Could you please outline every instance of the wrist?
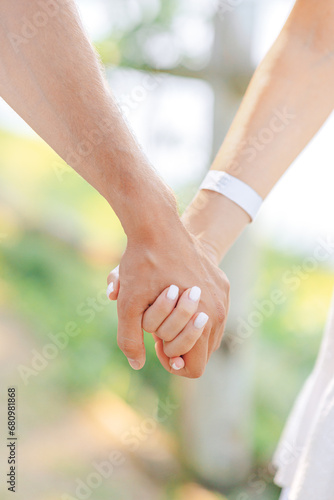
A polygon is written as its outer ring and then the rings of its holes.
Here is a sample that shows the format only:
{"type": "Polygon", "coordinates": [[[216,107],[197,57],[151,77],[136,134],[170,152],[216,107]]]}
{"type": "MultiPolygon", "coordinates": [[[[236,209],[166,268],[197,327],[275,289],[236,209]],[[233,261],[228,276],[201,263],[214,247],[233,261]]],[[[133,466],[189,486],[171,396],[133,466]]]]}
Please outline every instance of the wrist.
{"type": "Polygon", "coordinates": [[[149,200],[147,195],[144,199],[137,198],[133,206],[134,213],[127,216],[121,220],[124,230],[129,240],[148,245],[154,244],[164,240],[169,235],[175,236],[178,230],[185,230],[182,224],[177,210],[177,206],[166,193],[161,193],[159,197],[151,196],[149,200]]]}
{"type": "Polygon", "coordinates": [[[172,191],[160,178],[153,170],[143,175],[143,170],[137,172],[136,179],[133,171],[126,179],[126,184],[119,198],[119,202],[112,205],[119,218],[125,232],[129,240],[149,244],[163,238],[165,234],[182,227],[178,211],[176,199],[172,191]]]}
{"type": "Polygon", "coordinates": [[[99,185],[95,184],[100,193],[106,200],[118,217],[128,238],[134,238],[143,240],[152,238],[164,228],[168,228],[168,224],[180,223],[176,198],[171,188],[167,186],[152,167],[138,146],[133,142],[130,148],[122,147],[121,142],[117,145],[111,143],[104,148],[100,148],[98,158],[94,159],[95,169],[101,172],[99,185]]]}
{"type": "Polygon", "coordinates": [[[210,257],[217,265],[222,259],[233,244],[250,221],[248,214],[241,208],[232,201],[220,193],[203,189],[198,192],[195,197],[182,216],[182,220],[187,230],[199,240],[207,250],[210,257]]]}

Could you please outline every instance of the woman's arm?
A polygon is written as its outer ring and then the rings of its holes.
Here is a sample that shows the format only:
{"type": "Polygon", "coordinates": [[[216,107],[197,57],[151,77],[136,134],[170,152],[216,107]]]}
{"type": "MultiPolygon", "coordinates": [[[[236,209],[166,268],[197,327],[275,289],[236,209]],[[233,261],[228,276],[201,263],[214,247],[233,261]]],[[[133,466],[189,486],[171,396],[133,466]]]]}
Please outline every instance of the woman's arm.
{"type": "MultiPolygon", "coordinates": [[[[321,3],[321,7],[313,0],[298,0],[278,39],[255,73],[235,119],[212,166],[214,170],[225,171],[248,184],[264,198],[277,181],[321,126],[333,109],[334,93],[334,2],[327,0],[321,3]]],[[[203,189],[196,196],[181,218],[187,228],[202,243],[211,259],[217,264],[250,221],[248,214],[237,205],[221,194],[203,189]]],[[[167,297],[163,295],[146,312],[147,316],[154,309],[159,326],[155,333],[159,331],[169,313],[167,297]]],[[[164,344],[157,338],[157,355],[164,366],[176,362],[183,366],[185,359],[175,357],[178,353],[166,351],[174,358],[169,360],[164,350],[164,344]]],[[[117,299],[119,280],[117,273],[111,273],[108,280],[114,284],[114,291],[109,298],[117,299]]],[[[185,325],[181,322],[175,328],[175,333],[180,332],[185,325]]],[[[188,322],[188,327],[192,327],[195,317],[188,322]]],[[[174,337],[179,340],[183,336],[179,334],[174,337]]],[[[180,348],[178,354],[184,354],[180,348]]]]}
{"type": "MultiPolygon", "coordinates": [[[[214,162],[211,169],[225,171],[250,185],[258,194],[264,198],[293,161],[303,149],[328,117],[334,106],[334,1],[325,0],[320,4],[314,0],[298,0],[278,38],[269,52],[255,72],[238,112],[214,162]]],[[[221,194],[207,190],[200,190],[182,217],[187,228],[204,242],[215,261],[219,262],[226,252],[249,222],[249,216],[239,207],[221,194]]]]}

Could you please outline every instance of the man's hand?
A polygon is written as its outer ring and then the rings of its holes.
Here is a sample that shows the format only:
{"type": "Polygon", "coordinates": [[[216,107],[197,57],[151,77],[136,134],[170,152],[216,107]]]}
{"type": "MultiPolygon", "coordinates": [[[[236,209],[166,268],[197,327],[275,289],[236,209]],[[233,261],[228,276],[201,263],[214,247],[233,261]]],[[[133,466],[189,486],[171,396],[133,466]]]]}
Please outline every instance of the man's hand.
{"type": "MultiPolygon", "coordinates": [[[[143,339],[143,314],[155,301],[160,293],[172,283],[178,286],[181,294],[187,289],[196,286],[202,289],[198,309],[209,317],[202,334],[190,351],[183,355],[185,367],[175,371],[170,365],[170,359],[163,350],[163,339],[156,337],[156,348],[159,359],[167,371],[191,378],[196,378],[202,375],[210,355],[220,346],[229,305],[229,284],[225,275],[212,261],[207,254],[207,249],[180,224],[172,230],[165,232],[149,242],[129,239],[128,245],[119,267],[119,282],[114,274],[109,275],[108,282],[114,282],[114,291],[109,294],[110,298],[118,300],[118,343],[133,368],[140,369],[145,363],[145,349],[143,339]]],[[[189,311],[184,307],[178,320],[182,322],[182,314],[188,319],[189,311]]]]}
{"type": "Polygon", "coordinates": [[[203,336],[208,340],[198,342],[194,348],[185,375],[194,376],[202,373],[209,353],[216,343],[222,329],[227,311],[227,284],[223,273],[216,273],[200,247],[191,238],[180,221],[174,196],[150,165],[128,128],[109,89],[97,56],[84,31],[74,0],[68,0],[42,6],[40,0],[3,0],[0,4],[0,33],[1,49],[0,72],[0,95],[54,150],[104,197],[116,213],[128,237],[128,245],[120,267],[121,286],[119,293],[119,344],[128,357],[138,362],[140,367],[144,364],[145,354],[141,324],[143,313],[170,282],[178,284],[181,291],[197,284],[202,290],[201,308],[211,317],[203,336]],[[47,20],[37,27],[31,37],[22,36],[22,28],[26,19],[30,22],[41,15],[47,20]]]}

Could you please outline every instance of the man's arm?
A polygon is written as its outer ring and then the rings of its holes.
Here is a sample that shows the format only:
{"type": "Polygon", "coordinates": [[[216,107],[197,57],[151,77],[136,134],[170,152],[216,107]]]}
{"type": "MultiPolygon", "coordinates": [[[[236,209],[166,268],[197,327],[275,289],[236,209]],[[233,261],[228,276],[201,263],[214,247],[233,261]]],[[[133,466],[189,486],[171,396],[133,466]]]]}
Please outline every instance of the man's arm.
{"type": "Polygon", "coordinates": [[[142,318],[144,312],[170,282],[179,286],[181,292],[195,285],[202,288],[200,308],[210,317],[204,336],[190,352],[187,367],[178,374],[195,378],[203,373],[208,357],[221,337],[228,308],[228,285],[224,273],[216,271],[201,247],[186,230],[179,219],[175,199],[171,191],[153,170],[127,128],[108,89],[95,53],[84,32],[73,0],[2,0],[0,4],[0,38],[1,50],[0,73],[0,94],[8,103],[60,156],[102,194],[116,212],[128,237],[128,244],[120,266],[121,285],[118,302],[119,321],[118,328],[118,344],[134,368],[141,368],[145,361],[145,350],[143,341],[142,318]]]}
{"type": "Polygon", "coordinates": [[[177,210],[172,193],[154,172],[126,126],[108,88],[97,57],[84,31],[75,5],[72,0],[32,0],[28,2],[23,0],[3,0],[0,5],[0,40],[1,46],[0,69],[0,93],[6,102],[72,167],[103,195],[116,212],[127,234],[144,230],[154,223],[154,209],[161,205],[170,216],[176,218],[177,210]]]}
{"type": "MultiPolygon", "coordinates": [[[[316,0],[298,0],[278,38],[254,75],[236,116],[211,169],[225,171],[248,184],[264,198],[293,161],[316,133],[334,108],[334,2],[330,0],[323,1],[320,7],[316,0]]],[[[219,262],[229,248],[250,221],[249,216],[238,206],[221,194],[204,189],[199,192],[182,217],[186,227],[206,244],[215,261],[219,262]]]]}

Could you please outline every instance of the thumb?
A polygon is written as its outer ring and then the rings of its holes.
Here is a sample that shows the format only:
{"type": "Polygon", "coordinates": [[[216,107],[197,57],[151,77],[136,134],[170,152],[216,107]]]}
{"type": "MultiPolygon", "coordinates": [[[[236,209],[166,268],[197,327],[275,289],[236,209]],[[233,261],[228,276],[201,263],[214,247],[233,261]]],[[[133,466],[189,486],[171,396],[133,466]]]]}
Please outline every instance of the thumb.
{"type": "Polygon", "coordinates": [[[165,369],[170,372],[173,370],[176,372],[181,369],[185,367],[185,362],[181,356],[174,357],[169,359],[164,352],[163,347],[163,340],[158,337],[153,333],[152,335],[155,341],[155,348],[157,356],[160,362],[165,369]]]}
{"type": "Polygon", "coordinates": [[[137,370],[143,367],[145,363],[145,351],[143,331],[141,326],[142,320],[142,313],[134,310],[122,304],[123,300],[121,298],[121,305],[119,300],[117,304],[118,310],[118,325],[117,338],[118,346],[127,358],[131,367],[137,370]]]}
{"type": "Polygon", "coordinates": [[[107,290],[107,295],[110,300],[117,300],[118,295],[120,286],[119,271],[119,266],[118,266],[112,270],[109,274],[107,280],[108,285],[107,290]]]}

